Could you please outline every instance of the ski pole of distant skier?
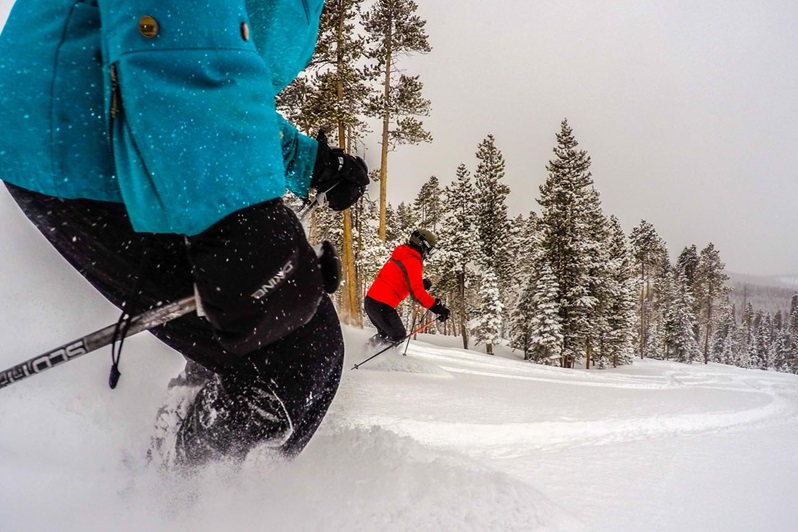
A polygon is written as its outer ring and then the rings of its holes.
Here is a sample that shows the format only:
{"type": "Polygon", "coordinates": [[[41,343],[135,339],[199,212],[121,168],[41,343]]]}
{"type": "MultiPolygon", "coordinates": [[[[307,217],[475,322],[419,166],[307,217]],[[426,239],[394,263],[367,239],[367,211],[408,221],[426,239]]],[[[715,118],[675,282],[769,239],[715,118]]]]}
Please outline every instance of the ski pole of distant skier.
{"type": "MultiPolygon", "coordinates": [[[[413,308],[411,330],[413,330],[414,329],[416,325],[416,321],[418,313],[418,309],[415,305],[413,308]]],[[[407,339],[403,353],[403,356],[406,356],[407,349],[408,349],[411,338],[411,337],[412,336],[408,335],[407,339]]]]}
{"type": "MultiPolygon", "coordinates": [[[[0,371],[0,389],[22,380],[101,348],[112,344],[115,340],[119,340],[117,332],[117,323],[103,328],[18,364],[10,368],[0,371]]],[[[125,338],[146,330],[152,329],[196,310],[196,302],[194,294],[176,301],[147,311],[130,318],[130,324],[123,336],[125,338]]],[[[323,196],[310,204],[299,214],[300,222],[304,221],[324,200],[323,196]]]]}
{"type": "Polygon", "coordinates": [[[401,339],[394,342],[387,346],[368,358],[357,364],[354,364],[351,369],[359,369],[359,367],[376,357],[394,347],[395,347],[411,337],[415,334],[425,329],[433,324],[439,318],[435,318],[414,330],[409,334],[401,339]]]}

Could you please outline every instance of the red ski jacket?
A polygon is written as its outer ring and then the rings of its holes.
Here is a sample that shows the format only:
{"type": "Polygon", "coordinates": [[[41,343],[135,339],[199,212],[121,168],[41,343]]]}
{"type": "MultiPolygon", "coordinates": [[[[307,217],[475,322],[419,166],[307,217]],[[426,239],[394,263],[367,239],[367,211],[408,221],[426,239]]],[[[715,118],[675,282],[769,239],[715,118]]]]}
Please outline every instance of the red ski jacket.
{"type": "Polygon", "coordinates": [[[368,291],[367,296],[395,308],[409,295],[426,308],[431,307],[436,300],[424,289],[422,275],[423,269],[421,257],[419,252],[405,244],[397,247],[390,258],[381,269],[368,291]],[[404,266],[406,273],[402,271],[400,264],[404,266]]]}

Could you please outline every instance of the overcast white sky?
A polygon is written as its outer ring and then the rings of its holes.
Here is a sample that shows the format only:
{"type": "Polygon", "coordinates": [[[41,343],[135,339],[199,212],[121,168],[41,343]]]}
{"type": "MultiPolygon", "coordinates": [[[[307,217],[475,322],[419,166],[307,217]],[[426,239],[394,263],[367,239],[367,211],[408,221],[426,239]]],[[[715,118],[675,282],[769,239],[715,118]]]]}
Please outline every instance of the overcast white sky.
{"type": "MultiPolygon", "coordinates": [[[[794,0],[741,1],[737,0],[598,1],[462,0],[457,2],[419,1],[419,14],[426,19],[433,52],[421,59],[409,58],[401,63],[408,74],[420,74],[434,114],[425,121],[435,138],[433,145],[398,149],[389,164],[389,193],[392,198],[412,199],[420,183],[433,174],[448,184],[461,161],[474,171],[476,146],[490,131],[506,159],[511,215],[540,209],[536,201],[562,118],[567,118],[582,148],[590,153],[594,179],[607,212],[618,216],[627,232],[643,219],[652,222],[675,256],[685,245],[715,243],[729,271],[757,274],[798,273],[798,247],[795,236],[798,225],[798,6],[794,0]],[[401,186],[404,179],[415,186],[401,186]]],[[[372,165],[378,161],[377,144],[368,152],[372,165]]]]}
{"type": "MultiPolygon", "coordinates": [[[[426,20],[433,52],[423,57],[407,58],[399,63],[409,74],[420,74],[434,113],[424,121],[436,139],[431,145],[400,147],[389,162],[389,199],[394,203],[413,199],[421,183],[434,174],[446,185],[452,180],[456,167],[463,162],[473,171],[477,144],[492,132],[506,159],[510,210],[513,215],[534,210],[561,120],[567,117],[582,148],[590,153],[594,179],[607,212],[618,216],[627,232],[643,219],[652,222],[675,256],[685,245],[715,243],[729,271],[764,275],[798,273],[798,247],[794,237],[798,219],[798,75],[798,4],[793,0],[636,0],[569,1],[487,0],[419,0],[419,15],[426,20]]],[[[367,147],[366,160],[376,168],[379,150],[376,140],[367,147]]],[[[4,19],[13,1],[0,0],[0,24],[4,19]]]]}

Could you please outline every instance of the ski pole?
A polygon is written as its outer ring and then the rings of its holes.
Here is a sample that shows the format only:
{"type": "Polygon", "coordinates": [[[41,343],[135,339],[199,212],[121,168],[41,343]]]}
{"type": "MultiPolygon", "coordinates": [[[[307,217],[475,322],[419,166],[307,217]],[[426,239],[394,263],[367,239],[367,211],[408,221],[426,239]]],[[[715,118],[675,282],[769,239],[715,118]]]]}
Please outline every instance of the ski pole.
{"type": "MultiPolygon", "coordinates": [[[[118,324],[113,324],[93,332],[0,372],[0,388],[2,388],[93,351],[112,344],[118,324]]],[[[152,329],[196,310],[196,302],[194,294],[174,302],[146,311],[131,318],[130,325],[123,336],[125,338],[146,330],[152,329]]],[[[320,200],[315,200],[304,209],[299,216],[301,222],[305,219],[323,202],[324,197],[320,200]]]]}
{"type": "MultiPolygon", "coordinates": [[[[0,388],[4,387],[42,372],[46,370],[108,345],[113,341],[116,323],[96,331],[0,372],[0,388]]],[[[142,313],[133,317],[125,336],[130,336],[142,331],[151,329],[196,310],[195,299],[193,295],[177,301],[142,313]]]]}
{"type": "MultiPolygon", "coordinates": [[[[413,307],[413,312],[411,329],[412,331],[415,327],[418,310],[416,306],[413,307]]],[[[403,353],[403,356],[406,356],[406,352],[409,346],[410,339],[412,339],[408,335],[407,339],[403,353]]]]}
{"type": "Polygon", "coordinates": [[[354,365],[351,369],[357,369],[364,364],[370,360],[385,352],[394,347],[395,347],[411,337],[412,336],[433,324],[438,319],[437,317],[416,329],[406,336],[394,342],[389,345],[368,358],[359,363],[354,365]]]}
{"type": "MultiPolygon", "coordinates": [[[[411,338],[415,332],[408,335],[406,344],[403,352],[403,356],[406,356],[407,349],[408,349],[411,338]]],[[[414,307],[413,318],[413,324],[411,328],[411,329],[415,327],[418,311],[418,307],[414,307]]],[[[426,309],[423,315],[422,316],[422,320],[424,317],[427,313],[426,309]]]]}

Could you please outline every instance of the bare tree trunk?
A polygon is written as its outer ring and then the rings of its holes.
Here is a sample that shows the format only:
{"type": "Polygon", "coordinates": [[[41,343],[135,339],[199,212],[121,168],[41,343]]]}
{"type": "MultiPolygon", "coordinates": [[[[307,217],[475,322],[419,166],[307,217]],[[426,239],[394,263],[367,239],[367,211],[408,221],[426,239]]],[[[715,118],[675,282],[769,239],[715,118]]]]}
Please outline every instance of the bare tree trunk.
{"type": "Polygon", "coordinates": [[[458,288],[460,323],[460,329],[463,340],[463,348],[468,349],[469,340],[467,326],[467,322],[465,298],[465,272],[459,272],[457,282],[458,288]]]}
{"type": "Polygon", "coordinates": [[[713,293],[711,285],[708,289],[707,308],[707,320],[705,332],[704,347],[704,363],[708,365],[709,342],[711,333],[712,323],[712,307],[713,293]]]}
{"type": "Polygon", "coordinates": [[[392,69],[391,58],[391,30],[392,26],[389,23],[389,30],[386,39],[386,46],[387,50],[385,66],[384,91],[385,109],[383,110],[382,131],[382,139],[380,169],[380,190],[379,237],[383,244],[386,240],[386,220],[387,198],[387,177],[388,149],[390,117],[389,101],[390,95],[391,67],[392,69]]]}
{"type": "MultiPolygon", "coordinates": [[[[353,249],[351,215],[348,208],[343,213],[342,259],[343,263],[345,291],[342,303],[342,319],[346,322],[351,324],[362,325],[360,318],[359,307],[357,296],[357,279],[355,269],[353,249]]],[[[344,147],[346,143],[345,127],[343,122],[339,117],[338,124],[338,145],[344,147]]],[[[337,37],[339,43],[343,41],[344,21],[344,14],[343,9],[338,19],[337,37]]],[[[337,100],[339,104],[343,101],[343,81],[339,74],[337,84],[337,100]]],[[[343,59],[341,46],[339,48],[337,63],[339,73],[343,70],[343,59]]]]}
{"type": "Polygon", "coordinates": [[[589,335],[587,339],[586,352],[585,358],[586,360],[585,365],[585,369],[589,370],[590,366],[592,350],[591,339],[589,335]]]}
{"type": "Polygon", "coordinates": [[[646,316],[647,314],[646,302],[647,292],[647,282],[645,268],[645,264],[641,262],[641,280],[640,305],[640,323],[639,354],[641,359],[645,358],[645,345],[647,330],[646,316]]]}

